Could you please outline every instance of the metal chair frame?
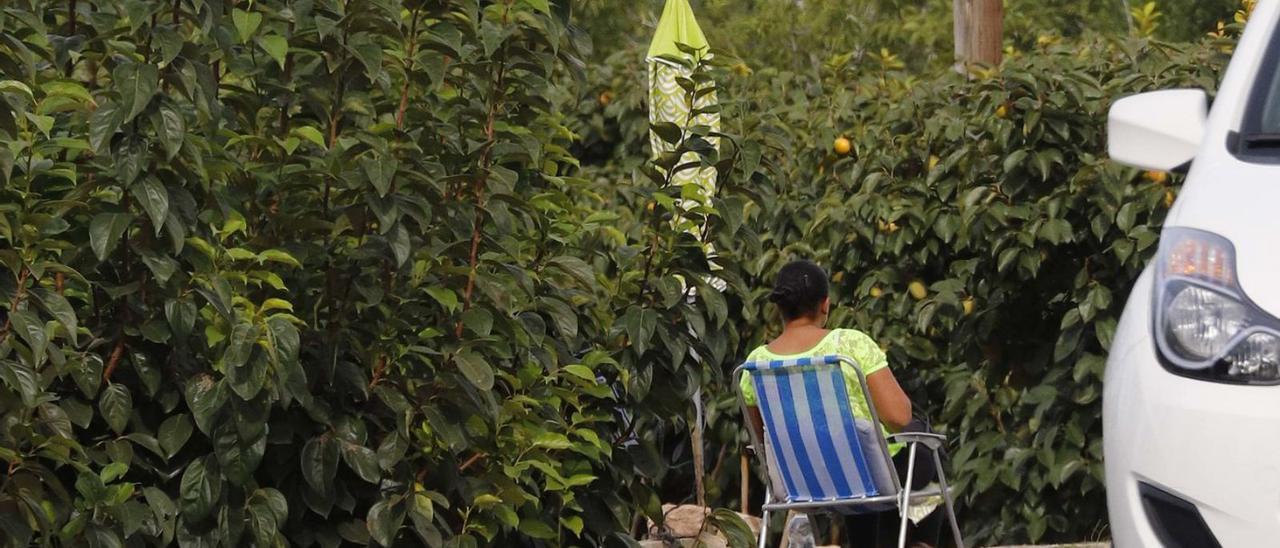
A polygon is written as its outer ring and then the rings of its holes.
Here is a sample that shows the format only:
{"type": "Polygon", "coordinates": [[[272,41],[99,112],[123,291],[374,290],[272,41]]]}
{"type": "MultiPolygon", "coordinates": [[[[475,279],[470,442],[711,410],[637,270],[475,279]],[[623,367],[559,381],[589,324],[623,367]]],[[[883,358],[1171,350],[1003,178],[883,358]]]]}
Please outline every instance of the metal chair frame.
{"type": "MultiPolygon", "coordinates": [[[[865,457],[883,459],[891,473],[893,492],[874,496],[797,502],[775,499],[772,492],[772,478],[769,468],[774,465],[766,455],[772,454],[764,440],[758,439],[754,425],[748,425],[748,432],[754,448],[766,448],[765,452],[755,451],[766,486],[761,529],[758,547],[764,548],[766,544],[770,514],[775,511],[796,511],[804,513],[831,512],[839,508],[852,509],[881,506],[887,503],[897,506],[900,514],[899,548],[905,548],[908,513],[912,504],[936,496],[942,496],[952,534],[957,547],[965,548],[956,518],[950,489],[947,484],[938,450],[945,444],[946,436],[930,433],[902,433],[885,436],[862,370],[856,361],[846,356],[824,356],[813,360],[804,367],[829,368],[840,368],[842,364],[850,365],[856,373],[862,393],[867,397],[873,431],[877,443],[875,448],[862,447],[865,457]],[[916,463],[916,449],[921,444],[933,450],[933,461],[940,487],[913,493],[911,489],[916,463]],[[908,467],[905,489],[898,478],[888,448],[889,439],[908,444],[908,467]]],[[[745,421],[752,421],[739,383],[742,373],[757,374],[751,361],[735,367],[732,378],[745,421]]],[[[851,439],[857,439],[857,432],[851,432],[851,439]]],[[[767,425],[761,424],[762,431],[767,425]]]]}

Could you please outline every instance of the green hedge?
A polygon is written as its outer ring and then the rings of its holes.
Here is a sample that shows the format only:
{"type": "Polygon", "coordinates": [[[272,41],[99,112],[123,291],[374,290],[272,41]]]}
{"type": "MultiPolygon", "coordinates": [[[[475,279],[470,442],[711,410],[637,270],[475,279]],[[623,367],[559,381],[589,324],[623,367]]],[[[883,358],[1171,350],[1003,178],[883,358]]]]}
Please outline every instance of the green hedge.
{"type": "MultiPolygon", "coordinates": [[[[694,355],[727,360],[735,336],[723,297],[709,289],[695,299],[680,282],[707,279],[703,242],[687,237],[688,225],[705,225],[708,240],[725,232],[709,206],[673,217],[670,199],[651,209],[648,227],[623,234],[608,203],[581,199],[594,189],[578,173],[560,100],[573,92],[554,83],[577,68],[581,34],[568,26],[568,3],[532,0],[494,2],[393,0],[48,2],[24,0],[0,7],[0,374],[0,454],[9,472],[0,481],[0,536],[7,544],[236,546],[297,544],[560,545],[624,543],[643,512],[661,520],[653,479],[668,463],[628,440],[683,422],[686,404],[705,371],[694,355]]],[[[730,138],[723,159],[708,157],[727,177],[735,168],[730,138]]],[[[660,175],[634,188],[651,200],[660,198],[660,175]]],[[[716,516],[724,528],[742,536],[741,523],[716,516]]],[[[721,276],[742,286],[728,257],[721,276]]]]}
{"type": "MultiPolygon", "coordinates": [[[[1010,60],[1001,72],[968,81],[954,75],[910,76],[888,54],[836,56],[818,73],[792,74],[737,65],[697,68],[723,84],[725,132],[718,152],[702,146],[708,127],[669,137],[719,173],[720,192],[688,209],[675,199],[696,194],[666,182],[678,154],[647,163],[642,62],[637,51],[582,69],[583,37],[564,2],[339,0],[46,2],[21,0],[0,6],[0,454],[0,535],[7,543],[109,546],[624,544],[645,517],[661,520],[660,502],[692,498],[691,399],[700,387],[707,401],[707,501],[734,506],[742,431],[725,373],[771,329],[762,299],[770,272],[791,255],[812,256],[834,267],[841,297],[837,320],[865,328],[884,342],[910,390],[951,433],[968,534],[974,541],[1088,537],[1101,516],[1097,445],[1099,360],[1125,288],[1150,249],[1170,188],[1109,164],[1101,154],[1103,111],[1120,93],[1184,83],[1212,87],[1225,45],[1085,41],[1086,51],[1054,47],[1010,60]],[[836,157],[829,145],[841,133],[854,140],[856,156],[836,157]],[[930,288],[920,302],[905,294],[908,281],[919,278],[930,288]]],[[[743,543],[741,523],[717,513],[716,522],[743,543]]]]}

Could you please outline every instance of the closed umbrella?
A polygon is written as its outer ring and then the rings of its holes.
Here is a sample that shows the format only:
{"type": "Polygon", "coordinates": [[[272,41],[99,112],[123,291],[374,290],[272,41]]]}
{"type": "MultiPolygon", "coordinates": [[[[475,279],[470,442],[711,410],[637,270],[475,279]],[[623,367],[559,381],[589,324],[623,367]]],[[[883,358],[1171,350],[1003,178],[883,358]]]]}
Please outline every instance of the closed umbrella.
{"type": "MultiPolygon", "coordinates": [[[[678,61],[697,62],[697,56],[708,55],[708,44],[702,30],[696,20],[688,0],[667,0],[647,55],[649,94],[649,118],[651,124],[671,123],[684,130],[697,126],[707,126],[713,131],[719,131],[719,113],[705,112],[690,116],[695,109],[706,109],[716,104],[716,95],[714,91],[699,95],[691,101],[689,92],[680,85],[681,79],[688,79],[693,73],[689,66],[678,61]]],[[[715,191],[716,171],[709,167],[683,170],[676,174],[672,182],[677,185],[697,183],[705,200],[715,191]]],[[[675,149],[675,145],[667,142],[651,131],[650,136],[652,153],[655,158],[675,149]]],[[[696,153],[688,152],[681,159],[679,164],[699,161],[696,153]]],[[[718,148],[718,139],[708,135],[707,140],[718,148]]]]}
{"type": "MultiPolygon", "coordinates": [[[[719,112],[704,112],[717,103],[715,92],[705,87],[714,85],[709,82],[697,84],[694,94],[686,88],[693,72],[692,65],[710,55],[709,46],[687,0],[667,0],[647,55],[649,94],[649,118],[651,127],[672,124],[685,132],[700,125],[710,129],[704,138],[714,147],[718,148],[718,139],[710,134],[719,131],[719,112]]],[[[692,436],[697,502],[705,507],[704,470],[702,393],[700,387],[694,394],[695,411],[694,428],[692,436]]],[[[715,191],[716,169],[706,166],[678,171],[671,179],[671,184],[683,189],[687,184],[696,183],[698,201],[706,203],[715,191]]],[[[677,145],[661,138],[657,131],[650,131],[651,152],[654,158],[675,150],[677,145]]],[[[686,152],[676,165],[700,161],[697,152],[686,152]]],[[[692,200],[682,199],[679,205],[687,209],[700,205],[692,200]]],[[[709,245],[707,252],[714,255],[709,245]]],[[[680,196],[687,197],[683,190],[680,196]]]]}

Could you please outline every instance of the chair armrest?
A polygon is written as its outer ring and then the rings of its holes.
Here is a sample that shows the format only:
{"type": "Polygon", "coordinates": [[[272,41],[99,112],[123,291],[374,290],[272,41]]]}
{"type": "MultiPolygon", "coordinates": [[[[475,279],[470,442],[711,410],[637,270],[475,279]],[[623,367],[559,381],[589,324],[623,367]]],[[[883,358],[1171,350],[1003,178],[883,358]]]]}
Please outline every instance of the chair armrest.
{"type": "Polygon", "coordinates": [[[936,451],[944,445],[947,439],[945,435],[933,433],[919,432],[906,432],[888,435],[886,439],[891,442],[914,443],[919,443],[924,445],[930,449],[936,451]]]}

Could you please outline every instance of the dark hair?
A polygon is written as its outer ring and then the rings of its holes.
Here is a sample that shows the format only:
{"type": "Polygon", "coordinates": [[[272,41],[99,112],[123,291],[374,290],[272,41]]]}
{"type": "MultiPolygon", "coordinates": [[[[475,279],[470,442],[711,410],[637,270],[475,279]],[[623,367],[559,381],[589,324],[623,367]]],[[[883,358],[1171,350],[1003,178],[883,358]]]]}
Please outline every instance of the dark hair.
{"type": "Polygon", "coordinates": [[[809,260],[796,260],[787,264],[780,269],[775,280],[773,291],[769,294],[768,299],[777,305],[784,319],[788,321],[803,317],[816,315],[822,301],[828,297],[829,292],[827,274],[823,268],[809,260]]]}

